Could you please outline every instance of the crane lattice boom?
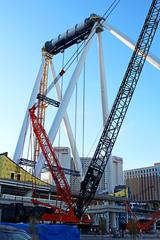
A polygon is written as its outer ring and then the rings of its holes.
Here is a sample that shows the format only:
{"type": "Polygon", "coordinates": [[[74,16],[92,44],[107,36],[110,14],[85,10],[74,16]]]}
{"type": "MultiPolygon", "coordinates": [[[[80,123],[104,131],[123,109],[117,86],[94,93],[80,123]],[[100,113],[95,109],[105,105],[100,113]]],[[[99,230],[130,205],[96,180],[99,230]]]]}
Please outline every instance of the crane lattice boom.
{"type": "Polygon", "coordinates": [[[160,0],[153,0],[144,24],[139,37],[132,56],[130,61],[126,72],[120,87],[109,116],[102,134],[95,152],[90,165],[88,169],[85,177],[81,184],[81,187],[79,197],[77,201],[75,211],[77,216],[81,216],[84,212],[96,193],[97,188],[109,158],[125,116],[130,102],[135,89],[146,58],[150,48],[153,39],[160,19],[160,0]]]}
{"type": "Polygon", "coordinates": [[[30,109],[29,110],[30,116],[32,123],[33,129],[44,156],[46,161],[47,161],[48,167],[53,179],[55,182],[57,190],[57,193],[61,198],[67,205],[67,207],[71,208],[72,204],[72,199],[69,185],[66,178],[61,166],[58,160],[54,149],[52,146],[45,130],[39,121],[35,114],[35,109],[36,109],[35,105],[30,109]],[[55,166],[57,170],[57,171],[54,170],[55,166]]]}

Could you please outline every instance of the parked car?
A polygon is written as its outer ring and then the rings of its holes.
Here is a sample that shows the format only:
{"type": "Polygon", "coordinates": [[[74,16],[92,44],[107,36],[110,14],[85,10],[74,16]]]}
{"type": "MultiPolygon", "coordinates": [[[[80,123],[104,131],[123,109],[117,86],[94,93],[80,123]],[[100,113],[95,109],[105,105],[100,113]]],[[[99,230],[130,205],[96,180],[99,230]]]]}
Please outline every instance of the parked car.
{"type": "Polygon", "coordinates": [[[30,235],[25,231],[8,225],[0,225],[0,239],[3,240],[30,240],[32,239],[30,235]]]}

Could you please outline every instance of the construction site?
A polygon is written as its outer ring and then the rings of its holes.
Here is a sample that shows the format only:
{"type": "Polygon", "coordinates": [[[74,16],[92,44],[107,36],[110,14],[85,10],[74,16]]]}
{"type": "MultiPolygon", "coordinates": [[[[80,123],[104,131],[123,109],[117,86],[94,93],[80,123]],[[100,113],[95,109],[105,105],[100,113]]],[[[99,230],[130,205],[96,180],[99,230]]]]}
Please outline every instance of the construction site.
{"type": "MultiPolygon", "coordinates": [[[[39,70],[32,89],[29,90],[30,95],[17,141],[13,157],[9,153],[9,149],[0,153],[0,224],[12,226],[28,231],[30,224],[34,226],[38,239],[56,239],[63,240],[98,239],[102,236],[106,239],[119,238],[136,239],[137,236],[147,240],[153,234],[153,239],[160,239],[160,161],[151,166],[123,170],[123,156],[113,155],[113,149],[122,126],[126,123],[125,118],[132,98],[136,93],[135,89],[143,71],[145,62],[156,71],[160,69],[160,60],[151,53],[150,49],[159,28],[160,14],[160,0],[152,0],[142,26],[136,42],[132,41],[130,37],[108,23],[108,18],[118,7],[119,1],[113,1],[102,16],[92,13],[79,23],[75,22],[73,26],[57,36],[45,41],[41,49],[41,61],[39,70]],[[108,88],[106,78],[106,67],[102,42],[104,32],[108,32],[132,51],[131,57],[127,59],[128,65],[122,78],[118,91],[113,99],[112,107],[109,106],[108,97],[108,88]],[[98,71],[97,76],[87,73],[87,57],[93,41],[97,41],[94,50],[98,51],[90,58],[97,58],[98,71]],[[99,93],[90,97],[86,90],[88,78],[90,78],[90,92],[93,92],[91,87],[94,83],[99,93]],[[86,152],[88,138],[94,136],[95,140],[88,155],[86,152]],[[93,118],[86,105],[89,98],[91,102],[88,108],[93,108],[96,113],[93,118]],[[90,114],[92,119],[85,120],[90,114]],[[97,125],[100,129],[97,136],[97,125]],[[98,85],[94,82],[97,77],[98,85]],[[97,97],[101,98],[97,104],[97,97]]],[[[93,64],[92,71],[96,70],[93,64]]],[[[140,147],[134,151],[140,151],[140,147]]]]}

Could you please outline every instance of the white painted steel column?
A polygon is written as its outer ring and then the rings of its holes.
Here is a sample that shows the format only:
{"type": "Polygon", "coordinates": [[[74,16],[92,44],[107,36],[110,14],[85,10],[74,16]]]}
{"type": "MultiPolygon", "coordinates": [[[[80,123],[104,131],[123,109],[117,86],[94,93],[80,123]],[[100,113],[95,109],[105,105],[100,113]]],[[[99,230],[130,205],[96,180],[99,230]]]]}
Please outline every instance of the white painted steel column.
{"type": "MultiPolygon", "coordinates": [[[[98,45],[99,59],[100,77],[101,95],[102,110],[103,116],[103,123],[105,126],[106,121],[109,116],[108,100],[107,91],[107,85],[105,73],[104,59],[103,55],[102,42],[102,37],[101,32],[99,32],[97,33],[98,39],[98,45]]],[[[113,192],[113,177],[114,179],[113,172],[113,168],[112,157],[111,155],[106,166],[107,170],[108,187],[108,191],[109,193],[113,192]]]]}
{"type": "Polygon", "coordinates": [[[106,122],[106,118],[108,118],[109,114],[108,101],[107,92],[107,88],[105,72],[104,61],[102,45],[102,37],[101,32],[99,32],[97,33],[98,39],[98,43],[99,59],[100,74],[100,78],[101,94],[102,111],[103,113],[103,122],[104,126],[106,122]]]}
{"type": "MultiPolygon", "coordinates": [[[[91,37],[93,34],[93,32],[92,32],[89,37],[88,39],[90,39],[86,45],[82,53],[75,69],[70,81],[63,98],[59,107],[53,123],[51,127],[48,135],[51,142],[53,142],[54,141],[58,130],[63,117],[64,117],[69,102],[79,77],[82,69],[92,40],[91,37]]],[[[43,167],[44,163],[44,160],[42,154],[41,154],[37,162],[36,166],[36,170],[35,172],[36,176],[39,176],[43,167]]]]}
{"type": "Polygon", "coordinates": [[[110,226],[112,231],[113,229],[113,231],[117,229],[116,215],[116,213],[114,212],[110,212],[110,226]]]}
{"type": "Polygon", "coordinates": [[[106,231],[109,232],[109,212],[105,212],[106,224],[106,231]]]}
{"type": "MultiPolygon", "coordinates": [[[[76,170],[80,172],[80,177],[82,181],[83,179],[82,165],[81,163],[78,152],[74,138],[70,122],[68,116],[67,111],[66,111],[63,118],[65,127],[66,129],[67,134],[70,144],[72,152],[73,158],[73,159],[75,166],[76,170]]],[[[61,100],[61,91],[58,81],[55,85],[57,95],[59,103],[61,100]]],[[[53,78],[54,80],[56,77],[55,71],[53,65],[53,64],[50,60],[50,65],[53,78]]],[[[49,89],[50,91],[50,85],[47,90],[47,94],[49,89]]]]}
{"type": "Polygon", "coordinates": [[[22,157],[24,144],[26,135],[28,128],[29,123],[28,119],[29,115],[28,113],[28,109],[32,107],[36,100],[37,95],[39,90],[40,83],[43,75],[43,70],[45,62],[45,57],[43,56],[41,65],[38,73],[37,78],[34,85],[29,102],[25,115],[22,126],[19,136],[15,151],[13,158],[13,161],[18,164],[21,157],[22,157]]]}
{"type": "MultiPolygon", "coordinates": [[[[132,40],[126,35],[118,30],[112,26],[107,22],[104,22],[103,25],[108,31],[122,42],[131,49],[134,50],[136,43],[132,40]]],[[[146,61],[150,62],[149,63],[155,67],[160,70],[160,59],[152,54],[150,53],[149,53],[146,58],[146,61]]]]}

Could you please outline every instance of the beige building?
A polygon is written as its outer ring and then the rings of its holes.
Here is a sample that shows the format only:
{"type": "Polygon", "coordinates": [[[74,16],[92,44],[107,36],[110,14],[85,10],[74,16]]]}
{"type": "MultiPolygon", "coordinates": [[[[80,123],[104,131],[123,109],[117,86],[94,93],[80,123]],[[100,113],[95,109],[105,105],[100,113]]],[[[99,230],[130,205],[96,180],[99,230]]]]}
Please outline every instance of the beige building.
{"type": "Polygon", "coordinates": [[[155,163],[154,166],[142,168],[128,170],[124,171],[124,175],[126,186],[127,184],[130,188],[131,193],[131,197],[133,201],[160,201],[160,188],[159,190],[160,182],[160,163],[155,163]]]}

